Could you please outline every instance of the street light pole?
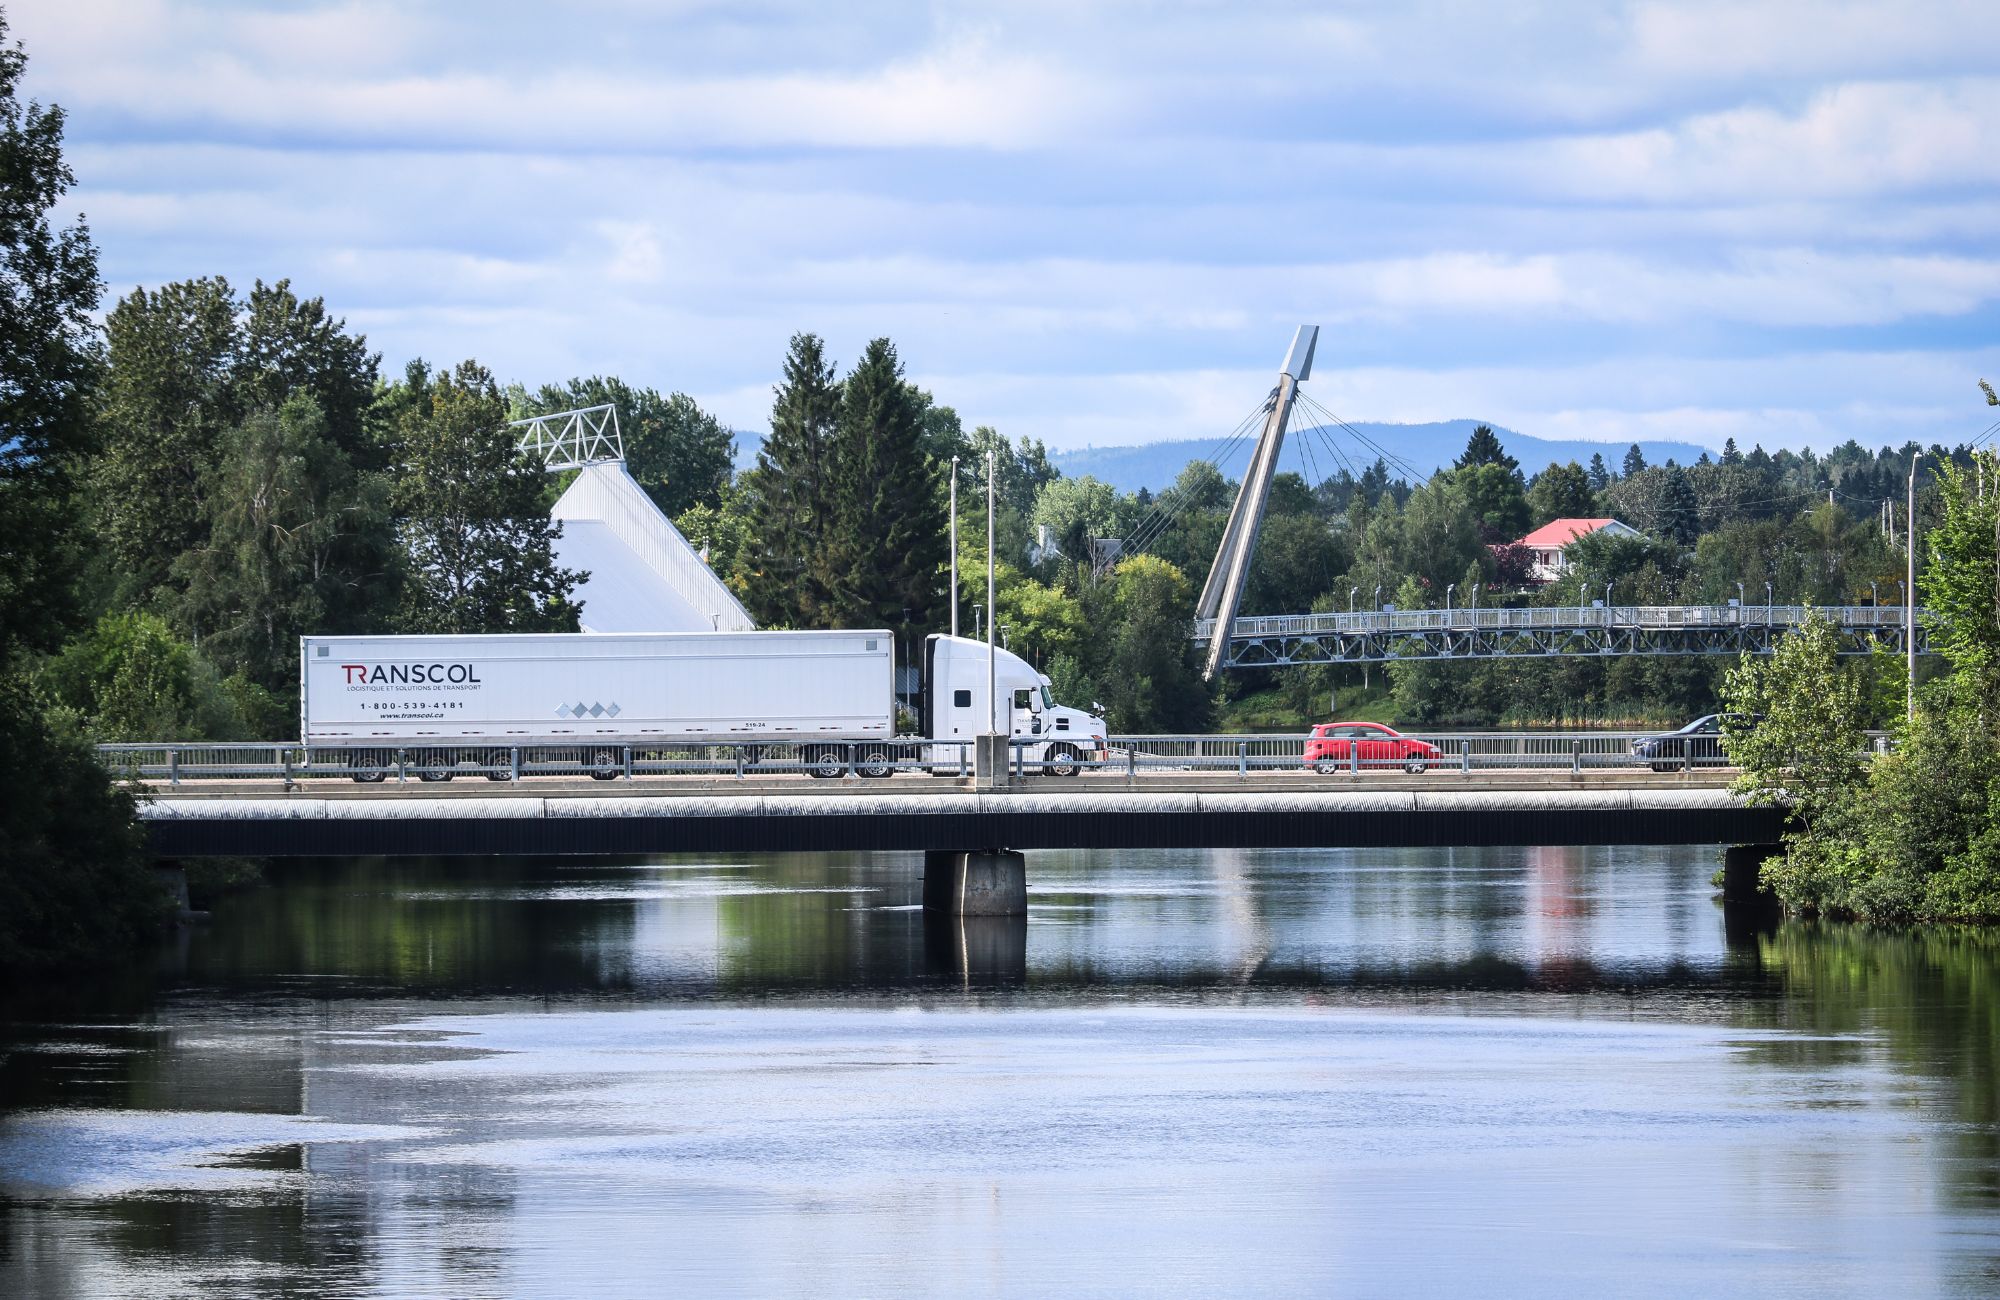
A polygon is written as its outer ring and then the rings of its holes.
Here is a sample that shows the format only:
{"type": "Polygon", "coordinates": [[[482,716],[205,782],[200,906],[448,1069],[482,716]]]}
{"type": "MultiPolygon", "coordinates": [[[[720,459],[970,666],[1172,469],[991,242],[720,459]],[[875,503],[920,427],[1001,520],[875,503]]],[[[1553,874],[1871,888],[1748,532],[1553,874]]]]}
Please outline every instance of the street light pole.
{"type": "Polygon", "coordinates": [[[955,455],[952,459],[950,491],[950,634],[955,638],[959,633],[959,605],[960,601],[958,563],[958,509],[957,492],[960,458],[955,455]]]}
{"type": "Polygon", "coordinates": [[[1455,591],[1456,584],[1452,583],[1447,586],[1445,611],[1449,614],[1452,608],[1452,598],[1455,591]]]}
{"type": "Polygon", "coordinates": [[[1358,585],[1350,588],[1350,615],[1355,612],[1356,597],[1358,596],[1358,585]]]}
{"type": "Polygon", "coordinates": [[[1913,449],[1907,490],[1906,547],[1905,625],[1907,694],[1906,703],[1908,723],[1914,723],[1915,640],[1914,635],[1915,551],[1914,539],[1916,474],[1921,453],[1913,449]]]}
{"type": "Polygon", "coordinates": [[[997,676],[997,659],[994,635],[997,623],[996,586],[994,558],[995,546],[995,451],[989,450],[987,454],[988,483],[987,488],[987,539],[986,552],[988,612],[987,622],[988,712],[988,734],[995,734],[997,730],[997,702],[995,696],[997,676]]]}

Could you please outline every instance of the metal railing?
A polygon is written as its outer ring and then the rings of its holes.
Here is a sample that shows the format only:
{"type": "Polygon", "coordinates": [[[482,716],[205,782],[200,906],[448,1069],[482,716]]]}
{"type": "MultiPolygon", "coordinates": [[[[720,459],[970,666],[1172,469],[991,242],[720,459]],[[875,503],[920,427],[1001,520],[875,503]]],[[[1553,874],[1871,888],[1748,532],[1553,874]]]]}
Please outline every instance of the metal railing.
{"type": "MultiPolygon", "coordinates": [[[[612,781],[680,777],[732,781],[785,776],[836,779],[883,779],[906,774],[955,779],[973,775],[972,741],[785,742],[706,741],[667,745],[536,746],[314,747],[282,742],[99,745],[100,760],[122,779],[175,786],[188,782],[266,780],[294,786],[335,780],[405,785],[466,779],[508,782],[547,777],[612,781]]],[[[1678,771],[1727,765],[1715,736],[1695,737],[1691,745],[1669,733],[1626,731],[1417,732],[1376,739],[1259,734],[1113,736],[1102,751],[1072,746],[1058,752],[1047,737],[1016,737],[1010,747],[1013,776],[1119,776],[1130,778],[1177,773],[1306,774],[1534,772],[1582,774],[1641,770],[1678,771]],[[1641,755],[1636,742],[1666,740],[1665,748],[1641,755]]],[[[1869,752],[1885,752],[1888,733],[1869,733],[1869,752]]]]}
{"type": "MultiPolygon", "coordinates": [[[[1379,611],[1238,617],[1231,623],[1231,639],[1335,633],[1348,635],[1440,631],[1631,628],[1655,629],[1676,628],[1797,627],[1815,612],[1842,627],[1893,628],[1904,626],[1908,617],[1904,606],[1702,605],[1646,606],[1636,605],[1599,605],[1570,607],[1473,608],[1379,611]]],[[[1196,621],[1194,639],[1205,642],[1214,635],[1215,619],[1196,621]]],[[[1927,612],[1919,608],[1917,618],[1921,625],[1927,612]]]]}

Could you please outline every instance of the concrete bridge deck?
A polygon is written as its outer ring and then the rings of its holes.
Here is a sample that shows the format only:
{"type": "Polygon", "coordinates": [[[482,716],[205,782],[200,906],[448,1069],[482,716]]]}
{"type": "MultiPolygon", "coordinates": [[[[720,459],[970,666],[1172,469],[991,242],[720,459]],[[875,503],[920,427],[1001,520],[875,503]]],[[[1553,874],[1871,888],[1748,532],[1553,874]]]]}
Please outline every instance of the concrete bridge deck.
{"type": "Polygon", "coordinates": [[[162,856],[452,856],[457,855],[1169,847],[1330,847],[1772,842],[1783,826],[1781,810],[1747,807],[1725,788],[1729,772],[1699,769],[1685,774],[1547,772],[1315,775],[1286,772],[1032,779],[1008,790],[981,792],[955,780],[909,777],[880,781],[817,782],[777,777],[747,783],[667,776],[611,783],[563,781],[362,787],[320,780],[288,790],[274,782],[209,782],[153,791],[141,809],[154,850],[162,856]]]}

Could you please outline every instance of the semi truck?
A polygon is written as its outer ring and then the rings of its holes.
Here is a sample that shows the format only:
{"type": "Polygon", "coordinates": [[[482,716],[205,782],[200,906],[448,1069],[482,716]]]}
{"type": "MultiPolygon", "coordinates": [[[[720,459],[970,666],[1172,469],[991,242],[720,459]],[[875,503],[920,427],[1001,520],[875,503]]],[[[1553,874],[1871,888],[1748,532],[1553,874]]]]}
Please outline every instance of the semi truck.
{"type": "MultiPolygon", "coordinates": [[[[449,780],[461,763],[501,780],[523,765],[578,766],[600,780],[619,776],[631,755],[726,743],[753,763],[781,750],[817,777],[888,777],[900,766],[955,774],[969,762],[971,741],[989,727],[987,646],[969,639],[935,634],[925,640],[917,736],[899,735],[894,687],[895,641],[888,630],[371,636],[302,637],[301,735],[305,746],[338,754],[356,781],[380,780],[399,758],[426,780],[449,780]]],[[[991,726],[1015,738],[1020,762],[1033,770],[1068,775],[1106,755],[1103,718],[1054,704],[1047,679],[1017,655],[995,647],[991,726]]]]}

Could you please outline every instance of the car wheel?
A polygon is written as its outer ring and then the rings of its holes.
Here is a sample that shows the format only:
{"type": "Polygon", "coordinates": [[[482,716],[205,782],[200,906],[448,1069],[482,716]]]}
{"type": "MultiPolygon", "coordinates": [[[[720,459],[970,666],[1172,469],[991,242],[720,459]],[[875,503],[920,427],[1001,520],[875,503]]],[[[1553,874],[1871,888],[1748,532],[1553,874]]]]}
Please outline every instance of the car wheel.
{"type": "Polygon", "coordinates": [[[1404,761],[1404,769],[1408,774],[1417,775],[1425,773],[1428,768],[1428,761],[1421,755],[1411,755],[1404,761]]]}
{"type": "Polygon", "coordinates": [[[1331,759],[1319,759],[1313,761],[1311,765],[1313,771],[1320,774],[1331,774],[1339,770],[1339,765],[1331,759]]]}

